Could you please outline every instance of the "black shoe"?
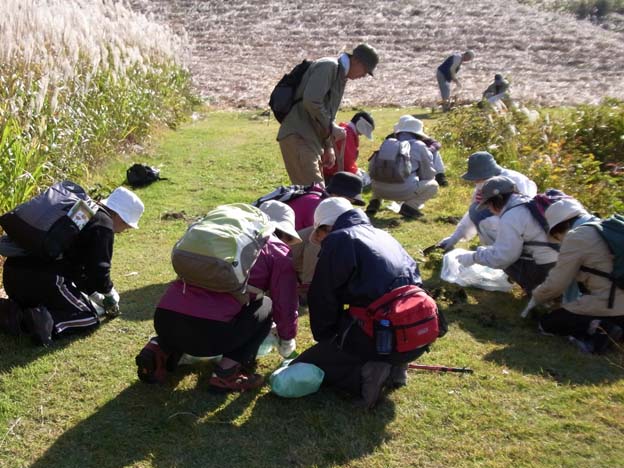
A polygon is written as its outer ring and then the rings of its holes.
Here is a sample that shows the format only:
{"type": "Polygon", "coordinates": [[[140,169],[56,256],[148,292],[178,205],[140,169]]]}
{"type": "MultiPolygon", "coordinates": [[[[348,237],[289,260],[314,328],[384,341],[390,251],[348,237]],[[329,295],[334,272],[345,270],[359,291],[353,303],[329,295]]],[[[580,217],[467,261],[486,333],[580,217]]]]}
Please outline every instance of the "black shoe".
{"type": "Polygon", "coordinates": [[[403,203],[399,211],[399,214],[405,218],[412,219],[417,219],[422,217],[423,213],[419,210],[415,208],[413,208],[403,203]]]}
{"type": "Polygon", "coordinates": [[[23,312],[21,308],[15,301],[8,299],[0,298],[0,329],[6,333],[14,336],[18,336],[22,334],[21,324],[23,312]]]}
{"type": "Polygon", "coordinates": [[[381,200],[379,199],[371,199],[371,200],[365,211],[367,215],[372,216],[376,214],[379,210],[381,207],[381,200]]]}
{"type": "Polygon", "coordinates": [[[366,409],[372,409],[378,401],[385,386],[387,385],[391,371],[391,365],[387,363],[379,361],[369,361],[364,364],[361,371],[361,385],[362,405],[366,409]]]}
{"type": "Polygon", "coordinates": [[[407,381],[408,375],[407,376],[408,367],[408,363],[403,363],[405,364],[393,365],[391,369],[390,378],[391,383],[394,388],[398,388],[403,387],[407,385],[407,381]]]}
{"type": "Polygon", "coordinates": [[[54,326],[53,318],[47,308],[43,306],[39,306],[33,308],[23,309],[23,320],[25,327],[32,335],[35,342],[44,346],[49,346],[52,341],[52,334],[54,326]]]}
{"type": "Polygon", "coordinates": [[[610,347],[613,342],[617,342],[621,340],[624,334],[624,330],[619,326],[611,322],[604,320],[600,320],[599,326],[592,336],[591,341],[593,345],[593,352],[597,354],[604,354],[610,347]]]}
{"type": "Polygon", "coordinates": [[[444,187],[448,186],[448,181],[445,175],[445,173],[438,173],[435,175],[435,179],[439,186],[444,187]]]}

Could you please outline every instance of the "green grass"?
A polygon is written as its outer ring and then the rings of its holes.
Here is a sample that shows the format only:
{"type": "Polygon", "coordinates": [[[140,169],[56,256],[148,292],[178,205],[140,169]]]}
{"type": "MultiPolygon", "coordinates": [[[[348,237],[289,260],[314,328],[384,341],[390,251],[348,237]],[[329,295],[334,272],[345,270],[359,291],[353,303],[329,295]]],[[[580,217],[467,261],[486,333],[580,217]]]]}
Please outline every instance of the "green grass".
{"type": "MultiPolygon", "coordinates": [[[[327,389],[304,399],[286,400],[272,395],[268,388],[239,395],[216,396],[206,391],[211,364],[179,370],[165,386],[149,386],[138,382],[133,359],[153,332],[151,319],[156,302],[174,274],[169,261],[170,249],[185,229],[185,220],[161,221],[162,213],[183,211],[192,219],[220,203],[252,200],[287,180],[275,138],[278,126],[252,113],[207,112],[204,119],[155,137],[149,156],[136,161],[162,166],[162,175],[170,179],[137,191],[147,207],[139,229],[116,238],[113,277],[120,294],[123,314],[88,336],[57,341],[51,349],[34,348],[26,339],[0,338],[0,467],[17,467],[253,467],[310,466],[326,467],[485,466],[621,466],[624,455],[624,373],[621,353],[602,357],[581,355],[564,340],[539,336],[534,323],[517,317],[524,304],[516,290],[513,295],[468,289],[465,301],[456,287],[439,282],[439,256],[425,263],[420,250],[451,232],[453,226],[439,218],[462,215],[472,189],[458,180],[466,162],[449,151],[444,152],[451,184],[425,207],[425,221],[402,222],[394,213],[383,211],[375,223],[390,230],[421,263],[426,284],[440,293],[439,303],[450,324],[450,331],[419,362],[472,367],[476,372],[470,376],[412,373],[408,387],[395,392],[371,414],[355,409],[351,399],[327,389]]],[[[374,142],[362,142],[361,164],[405,110],[373,110],[378,129],[374,142]]],[[[121,183],[132,160],[119,157],[91,180],[111,188],[121,183]]],[[[307,315],[301,316],[298,343],[300,351],[312,343],[307,315]]],[[[267,375],[280,364],[277,354],[260,359],[260,371],[267,375]]],[[[426,130],[430,132],[436,122],[427,119],[426,130]]]]}

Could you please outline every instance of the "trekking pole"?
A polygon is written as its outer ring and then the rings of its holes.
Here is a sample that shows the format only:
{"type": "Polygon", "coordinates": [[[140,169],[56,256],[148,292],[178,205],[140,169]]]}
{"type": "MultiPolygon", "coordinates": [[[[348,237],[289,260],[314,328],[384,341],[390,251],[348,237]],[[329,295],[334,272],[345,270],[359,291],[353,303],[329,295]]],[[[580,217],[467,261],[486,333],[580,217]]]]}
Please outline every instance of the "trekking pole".
{"type": "Polygon", "coordinates": [[[449,373],[447,372],[458,373],[464,373],[473,374],[474,372],[472,369],[465,367],[460,368],[456,367],[441,366],[435,365],[426,365],[410,363],[408,366],[409,369],[423,370],[435,372],[442,372],[449,373]]]}

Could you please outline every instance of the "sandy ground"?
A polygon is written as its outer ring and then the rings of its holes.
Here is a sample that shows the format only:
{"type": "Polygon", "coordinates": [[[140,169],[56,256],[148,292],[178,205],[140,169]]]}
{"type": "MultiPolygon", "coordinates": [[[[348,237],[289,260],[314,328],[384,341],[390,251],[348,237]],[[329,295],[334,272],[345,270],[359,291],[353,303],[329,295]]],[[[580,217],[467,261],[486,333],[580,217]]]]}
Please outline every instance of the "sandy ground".
{"type": "Polygon", "coordinates": [[[201,93],[212,104],[227,107],[266,107],[271,89],[280,77],[302,59],[335,56],[365,40],[379,49],[381,61],[375,77],[348,83],[343,105],[430,105],[439,99],[435,70],[448,54],[468,48],[476,52],[476,60],[464,66],[460,76],[464,84],[460,99],[476,99],[498,71],[512,81],[513,97],[543,104],[567,104],[598,101],[605,95],[624,99],[624,34],[607,30],[567,14],[543,11],[514,1],[494,0],[433,0],[429,1],[411,0],[375,1],[371,0],[289,0],[246,0],[229,2],[209,0],[131,0],[134,7],[170,24],[178,31],[186,31],[192,40],[191,67],[201,93]]]}

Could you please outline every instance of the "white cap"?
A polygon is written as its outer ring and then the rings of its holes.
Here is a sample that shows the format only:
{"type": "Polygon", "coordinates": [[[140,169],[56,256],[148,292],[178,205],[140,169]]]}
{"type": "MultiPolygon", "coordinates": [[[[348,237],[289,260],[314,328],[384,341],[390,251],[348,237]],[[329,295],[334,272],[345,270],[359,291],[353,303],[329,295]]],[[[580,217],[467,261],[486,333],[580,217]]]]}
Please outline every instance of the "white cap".
{"type": "Polygon", "coordinates": [[[103,200],[102,204],[119,215],[124,222],[133,228],[138,229],[138,222],[144,211],[144,204],[136,194],[129,190],[123,187],[118,187],[111,193],[109,197],[103,200]]]}
{"type": "Polygon", "coordinates": [[[302,240],[295,229],[295,213],[291,207],[282,202],[274,200],[270,200],[260,204],[262,205],[258,208],[265,213],[276,229],[278,229],[296,240],[295,244],[302,242],[302,240]]]}
{"type": "Polygon", "coordinates": [[[339,216],[348,211],[353,209],[351,202],[341,197],[331,197],[321,202],[317,207],[314,213],[314,224],[313,226],[315,230],[320,226],[325,225],[333,226],[339,216]]]}
{"type": "Polygon", "coordinates": [[[571,198],[567,198],[557,201],[548,207],[545,212],[545,218],[549,227],[549,232],[557,225],[565,221],[580,215],[588,214],[584,207],[576,200],[571,198]]]}
{"type": "Polygon", "coordinates": [[[414,134],[419,135],[425,138],[430,138],[423,132],[423,125],[422,121],[416,118],[411,115],[404,115],[400,117],[400,118],[398,123],[394,126],[394,132],[397,133],[404,132],[408,132],[414,134]]]}

